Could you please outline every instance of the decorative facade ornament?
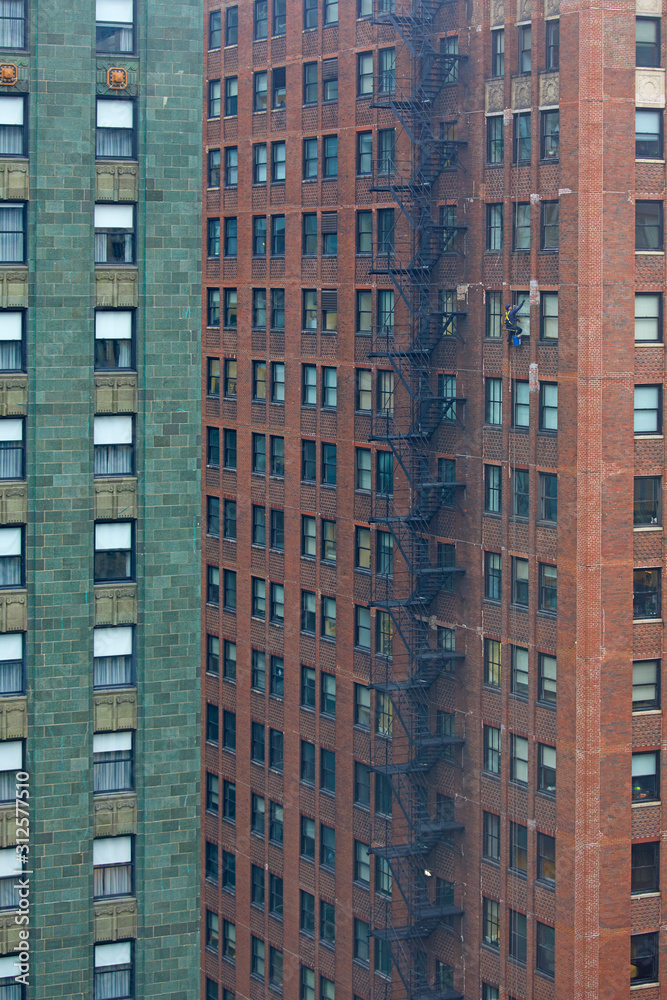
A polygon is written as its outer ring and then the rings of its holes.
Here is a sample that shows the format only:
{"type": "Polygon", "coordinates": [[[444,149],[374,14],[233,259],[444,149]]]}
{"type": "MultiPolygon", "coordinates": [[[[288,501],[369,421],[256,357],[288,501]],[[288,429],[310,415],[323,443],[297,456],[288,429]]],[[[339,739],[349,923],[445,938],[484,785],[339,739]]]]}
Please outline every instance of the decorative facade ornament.
{"type": "Polygon", "coordinates": [[[120,67],[110,67],[107,71],[107,84],[110,89],[117,90],[122,90],[127,88],[127,71],[120,67]]]}
{"type": "Polygon", "coordinates": [[[0,85],[11,86],[15,85],[18,79],[18,68],[16,64],[10,63],[0,63],[0,85]]]}

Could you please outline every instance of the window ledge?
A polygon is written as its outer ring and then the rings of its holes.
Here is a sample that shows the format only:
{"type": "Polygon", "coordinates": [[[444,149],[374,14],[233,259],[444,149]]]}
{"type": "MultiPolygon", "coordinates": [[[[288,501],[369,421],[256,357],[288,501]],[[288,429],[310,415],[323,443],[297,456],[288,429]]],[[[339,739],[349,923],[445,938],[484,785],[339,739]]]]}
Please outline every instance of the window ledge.
{"type": "Polygon", "coordinates": [[[658,806],[656,807],[661,807],[661,802],[660,798],[655,800],[643,801],[635,801],[631,802],[631,808],[634,809],[658,806]]]}
{"type": "Polygon", "coordinates": [[[634,526],[633,529],[634,532],[663,532],[663,525],[647,525],[645,526],[634,526]]]}

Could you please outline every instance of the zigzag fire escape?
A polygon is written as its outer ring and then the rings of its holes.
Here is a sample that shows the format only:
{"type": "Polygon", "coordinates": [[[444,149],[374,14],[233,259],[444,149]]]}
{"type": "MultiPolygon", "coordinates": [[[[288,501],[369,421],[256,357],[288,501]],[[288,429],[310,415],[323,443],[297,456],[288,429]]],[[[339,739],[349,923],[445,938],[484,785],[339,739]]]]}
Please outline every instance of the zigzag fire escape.
{"type": "Polygon", "coordinates": [[[442,420],[460,420],[465,399],[458,397],[450,379],[435,380],[432,355],[443,336],[455,331],[460,314],[453,303],[436,304],[435,271],[441,256],[456,247],[461,226],[447,217],[434,219],[434,187],[443,170],[458,166],[458,146],[445,125],[437,128],[435,102],[452,73],[458,71],[459,53],[447,54],[434,48],[434,21],[447,0],[376,0],[375,24],[393,27],[409,52],[412,74],[409,87],[381,85],[372,106],[391,111],[411,143],[410,165],[382,164],[375,176],[373,190],[390,196],[399,212],[389,244],[378,245],[372,273],[390,279],[379,286],[394,288],[395,316],[407,318],[394,323],[394,314],[379,316],[374,332],[373,356],[394,370],[394,406],[383,409],[374,419],[372,439],[390,449],[394,460],[394,489],[374,492],[373,521],[390,531],[394,545],[394,573],[374,575],[372,601],[381,622],[371,669],[371,686],[391,716],[391,739],[374,738],[372,769],[385,778],[392,793],[392,820],[374,819],[372,853],[379,855],[392,877],[392,900],[374,905],[372,933],[386,960],[390,952],[393,973],[386,989],[392,1000],[404,994],[407,1000],[461,1000],[451,981],[432,982],[426,967],[427,939],[443,923],[456,929],[463,911],[455,905],[448,882],[444,888],[431,875],[428,856],[442,844],[453,846],[452,838],[464,828],[454,820],[453,808],[435,811],[428,797],[428,775],[438,760],[455,755],[463,741],[435,728],[428,692],[441,672],[452,672],[463,654],[455,651],[455,641],[436,643],[430,621],[431,607],[439,591],[454,589],[460,569],[434,557],[429,539],[433,517],[463,483],[439,481],[433,470],[432,438],[442,420]]]}

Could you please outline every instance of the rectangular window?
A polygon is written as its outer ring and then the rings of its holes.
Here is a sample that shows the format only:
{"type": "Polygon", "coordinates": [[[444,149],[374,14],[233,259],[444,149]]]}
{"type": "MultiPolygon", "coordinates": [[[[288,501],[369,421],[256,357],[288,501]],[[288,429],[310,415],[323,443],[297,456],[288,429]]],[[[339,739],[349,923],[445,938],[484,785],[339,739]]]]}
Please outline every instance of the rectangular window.
{"type": "Polygon", "coordinates": [[[635,293],[635,342],[662,342],[663,337],[662,330],[662,293],[635,293]]]}
{"type": "Polygon", "coordinates": [[[236,187],[238,183],[238,150],[236,146],[225,148],[225,164],[224,177],[225,187],[236,187]]]}
{"type": "Polygon", "coordinates": [[[501,251],[503,247],[503,203],[487,204],[486,209],[486,251],[501,251]]]}
{"type": "Polygon", "coordinates": [[[368,175],[372,173],[373,134],[369,131],[357,133],[357,175],[368,175]]]}
{"type": "Polygon", "coordinates": [[[267,98],[268,76],[265,70],[260,72],[255,72],[253,78],[253,112],[265,112],[267,109],[267,98]]]}
{"type": "Polygon", "coordinates": [[[516,203],[514,207],[514,229],[513,250],[530,250],[530,203],[516,203]]]}
{"type": "Polygon", "coordinates": [[[493,774],[500,774],[501,762],[501,734],[500,729],[490,726],[485,725],[483,728],[484,744],[484,770],[493,774]]]}
{"type": "Polygon", "coordinates": [[[502,378],[485,378],[485,421],[487,424],[498,425],[502,424],[502,378]]]}
{"type": "Polygon", "coordinates": [[[0,96],[0,156],[22,157],[27,155],[27,133],[24,120],[25,110],[24,103],[25,99],[21,96],[0,96]]]}
{"type": "Polygon", "coordinates": [[[504,29],[491,31],[491,77],[500,77],[504,76],[504,29]]]}
{"type": "Polygon", "coordinates": [[[527,959],[527,920],[526,915],[509,908],[509,956],[516,962],[521,965],[525,966],[527,959]]]}
{"type": "Polygon", "coordinates": [[[538,609],[543,612],[556,615],[557,609],[557,567],[549,564],[540,563],[538,567],[538,579],[539,583],[538,594],[538,609]]]}
{"type": "MultiPolygon", "coordinates": [[[[134,554],[135,542],[133,521],[118,521],[114,522],[95,522],[95,561],[94,574],[95,582],[110,582],[134,579],[134,554]]],[[[23,528],[0,528],[0,587],[15,587],[23,585],[23,561],[22,552],[23,528]]]]}
{"type": "MultiPolygon", "coordinates": [[[[95,628],[94,633],[93,671],[95,688],[102,688],[131,686],[134,682],[134,626],[95,628]]],[[[19,692],[23,691],[23,637],[21,633],[9,633],[0,636],[0,694],[19,692]]]]}
{"type": "Polygon", "coordinates": [[[631,844],[631,894],[640,894],[660,891],[659,868],[660,842],[631,844]]]}
{"type": "Polygon", "coordinates": [[[660,251],[664,250],[663,235],[663,203],[658,201],[635,201],[635,250],[640,251],[660,251]]]}
{"type": "Polygon", "coordinates": [[[527,844],[527,827],[521,824],[510,822],[509,855],[509,869],[526,876],[528,868],[527,853],[528,849],[527,844]]]}
{"type": "Polygon", "coordinates": [[[530,163],[531,157],[531,112],[523,112],[514,115],[513,120],[513,130],[514,162],[518,164],[526,163],[530,163]]]}
{"type": "Polygon", "coordinates": [[[635,154],[637,159],[661,159],[663,155],[663,134],[664,112],[660,110],[650,110],[637,108],[635,114],[635,154]]]}
{"type": "Polygon", "coordinates": [[[662,387],[658,385],[636,385],[634,391],[634,435],[658,434],[662,433],[662,387]]]}
{"type": "MultiPolygon", "coordinates": [[[[118,205],[96,204],[94,211],[94,259],[96,264],[109,264],[114,265],[135,263],[135,226],[134,205],[118,205]]],[[[16,240],[16,235],[9,235],[6,227],[0,230],[0,256],[3,252],[3,242],[16,240]]],[[[22,207],[13,209],[9,206],[3,206],[0,210],[0,228],[3,220],[2,214],[6,209],[23,214],[22,207]]]]}
{"type": "Polygon", "coordinates": [[[253,37],[255,41],[266,39],[268,34],[268,4],[267,0],[254,0],[253,27],[254,25],[253,37]]]}
{"type": "Polygon", "coordinates": [[[541,201],[541,250],[558,250],[559,242],[559,201],[541,201]]]}
{"type": "Polygon", "coordinates": [[[633,619],[661,618],[661,572],[660,568],[652,569],[633,569],[633,619]]]}
{"type": "Polygon", "coordinates": [[[632,662],[632,712],[656,709],[660,707],[660,660],[645,660],[632,662]]]}
{"type": "Polygon", "coordinates": [[[500,862],[500,816],[486,811],[483,814],[483,841],[482,852],[485,859],[496,862],[500,862]]]}
{"type": "Polygon", "coordinates": [[[482,939],[484,944],[497,950],[500,943],[500,907],[499,902],[483,897],[482,932],[482,939]]]}
{"type": "Polygon", "coordinates": [[[484,572],[485,600],[500,601],[501,597],[502,583],[502,557],[500,553],[489,552],[485,552],[484,557],[484,572]]]}
{"type": "MultiPolygon", "coordinates": [[[[134,112],[134,102],[126,99],[117,99],[98,98],[96,104],[96,158],[131,159],[135,156],[134,112]]],[[[211,81],[209,85],[209,96],[213,85],[217,82],[217,115],[208,115],[212,117],[219,117],[220,81],[211,81]]],[[[209,98],[215,108],[215,98],[209,98]]]]}
{"type": "Polygon", "coordinates": [[[661,62],[660,55],[660,19],[640,17],[636,18],[636,67],[660,67],[661,62]]]}
{"type": "Polygon", "coordinates": [[[542,744],[538,744],[538,774],[537,789],[550,795],[555,795],[556,789],[556,748],[542,744]]]}
{"type": "Polygon", "coordinates": [[[546,21],[546,71],[553,71],[559,68],[559,19],[551,19],[546,21]]]}
{"type": "Polygon", "coordinates": [[[541,133],[540,138],[541,142],[540,151],[540,156],[543,161],[557,161],[559,157],[559,109],[549,110],[540,112],[540,129],[541,133]]]}
{"type": "Polygon", "coordinates": [[[502,115],[493,115],[487,117],[486,122],[487,133],[486,138],[487,143],[486,152],[488,164],[502,164],[504,160],[504,120],[502,115]]]}
{"type": "Polygon", "coordinates": [[[529,382],[514,380],[513,385],[513,418],[512,423],[514,427],[529,427],[529,382]]]}

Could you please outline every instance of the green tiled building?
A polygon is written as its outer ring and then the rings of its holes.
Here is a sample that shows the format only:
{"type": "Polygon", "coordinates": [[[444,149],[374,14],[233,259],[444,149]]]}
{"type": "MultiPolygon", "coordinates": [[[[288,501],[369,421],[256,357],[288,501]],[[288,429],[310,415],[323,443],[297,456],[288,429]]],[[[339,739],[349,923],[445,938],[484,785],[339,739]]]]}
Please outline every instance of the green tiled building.
{"type": "Polygon", "coordinates": [[[198,994],[199,560],[197,556],[199,395],[199,231],[202,13],[195,0],[0,0],[0,998],[192,998],[198,994]],[[30,968],[27,988],[15,983],[14,953],[19,944],[15,795],[17,769],[30,792],[30,968]]]}

